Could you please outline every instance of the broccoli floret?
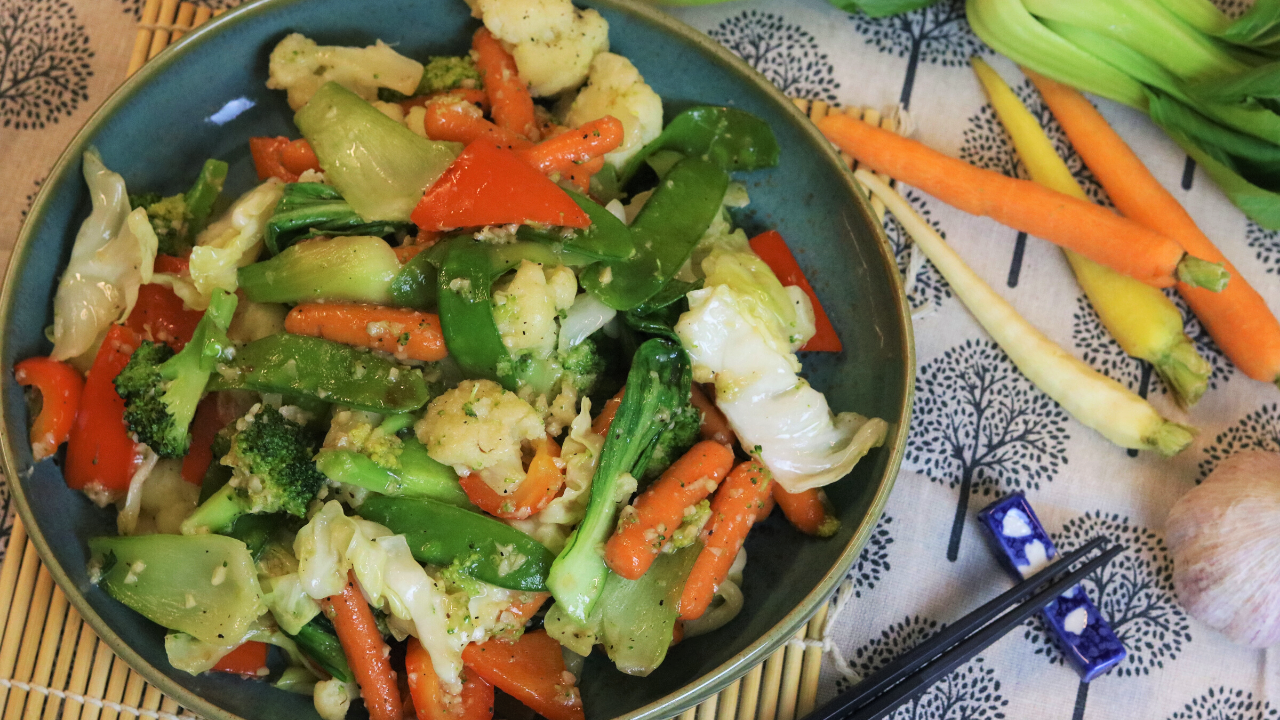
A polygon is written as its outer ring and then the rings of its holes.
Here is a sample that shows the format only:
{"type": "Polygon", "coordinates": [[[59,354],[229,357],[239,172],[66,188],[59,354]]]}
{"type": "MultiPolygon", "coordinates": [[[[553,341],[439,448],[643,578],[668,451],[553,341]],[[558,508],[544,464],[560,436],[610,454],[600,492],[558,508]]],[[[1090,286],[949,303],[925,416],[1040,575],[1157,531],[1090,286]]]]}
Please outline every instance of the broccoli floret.
{"type": "Polygon", "coordinates": [[[129,196],[132,208],[145,207],[152,227],[158,237],[158,253],[177,256],[183,255],[191,248],[197,235],[206,227],[214,205],[224,185],[228,167],[226,163],[215,159],[206,160],[199,177],[186,193],[163,197],[155,193],[145,193],[129,196]]]}
{"type": "Polygon", "coordinates": [[[666,425],[657,438],[644,469],[640,476],[641,480],[650,480],[657,477],[688,450],[698,440],[701,423],[701,413],[689,403],[672,410],[666,425]]]}
{"type": "Polygon", "coordinates": [[[182,526],[183,533],[226,532],[242,515],[284,512],[299,517],[305,516],[308,505],[325,483],[325,477],[317,469],[313,460],[320,438],[302,423],[291,417],[300,412],[290,406],[277,408],[259,403],[237,422],[228,453],[219,462],[233,469],[231,480],[195,510],[182,526]]]}
{"type": "Polygon", "coordinates": [[[197,326],[190,342],[176,355],[166,344],[143,341],[114,381],[117,391],[126,404],[124,417],[131,431],[162,458],[184,457],[190,444],[189,427],[208,380],[217,363],[229,361],[233,347],[226,334],[237,304],[236,295],[219,290],[215,294],[207,311],[197,326]]]}
{"type": "Polygon", "coordinates": [[[586,395],[592,392],[601,374],[606,370],[607,362],[600,350],[594,337],[589,337],[559,357],[564,372],[563,379],[577,390],[579,395],[586,395]]]}
{"type": "Polygon", "coordinates": [[[190,248],[188,228],[190,220],[187,204],[184,195],[179,194],[163,198],[146,206],[147,215],[158,240],[158,254],[180,255],[190,248]]]}
{"type": "Polygon", "coordinates": [[[150,192],[142,193],[130,193],[128,196],[131,210],[135,210],[140,207],[144,208],[152,204],[159,202],[162,198],[158,193],[150,192]]]}
{"type": "Polygon", "coordinates": [[[473,60],[468,56],[440,56],[429,58],[416,92],[419,96],[461,88],[479,89],[483,86],[481,76],[473,60]]]}

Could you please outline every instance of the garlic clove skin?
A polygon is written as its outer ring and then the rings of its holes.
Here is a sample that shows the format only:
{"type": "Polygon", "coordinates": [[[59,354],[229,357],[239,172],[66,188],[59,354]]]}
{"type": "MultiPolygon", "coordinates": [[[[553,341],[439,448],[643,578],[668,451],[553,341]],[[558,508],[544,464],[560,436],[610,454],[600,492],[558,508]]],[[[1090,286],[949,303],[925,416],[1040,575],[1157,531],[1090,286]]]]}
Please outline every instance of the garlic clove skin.
{"type": "Polygon", "coordinates": [[[1166,526],[1166,539],[1174,559],[1174,582],[1179,601],[1191,616],[1223,634],[1232,642],[1261,649],[1280,643],[1280,455],[1259,451],[1244,451],[1229,457],[1200,485],[1179,499],[1170,512],[1166,526]]]}

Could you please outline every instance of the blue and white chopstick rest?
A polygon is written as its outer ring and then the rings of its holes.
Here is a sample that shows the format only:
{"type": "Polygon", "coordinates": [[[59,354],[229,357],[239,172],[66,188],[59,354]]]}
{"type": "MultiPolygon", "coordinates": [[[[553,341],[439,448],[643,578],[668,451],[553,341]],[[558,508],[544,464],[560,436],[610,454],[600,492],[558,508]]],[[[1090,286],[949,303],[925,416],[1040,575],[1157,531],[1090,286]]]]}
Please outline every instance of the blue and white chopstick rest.
{"type": "MultiPolygon", "coordinates": [[[[1087,683],[1105,673],[1125,658],[1127,650],[1082,587],[1077,585],[1046,606],[1041,614],[1057,641],[1059,646],[1087,683]]],[[[999,555],[1001,561],[1016,579],[1020,580],[1030,576],[1053,561],[1057,555],[1057,549],[1022,493],[1017,493],[991,504],[978,514],[978,518],[999,555]]]]}

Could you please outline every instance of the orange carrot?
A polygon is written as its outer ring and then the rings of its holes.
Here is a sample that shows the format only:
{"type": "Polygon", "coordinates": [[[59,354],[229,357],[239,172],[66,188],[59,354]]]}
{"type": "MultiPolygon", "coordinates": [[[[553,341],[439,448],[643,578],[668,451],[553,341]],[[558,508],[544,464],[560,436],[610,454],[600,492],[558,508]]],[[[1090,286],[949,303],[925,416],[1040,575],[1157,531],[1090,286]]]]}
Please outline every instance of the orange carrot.
{"type": "Polygon", "coordinates": [[[700,441],[674,463],[627,508],[623,510],[617,529],[605,545],[605,560],[613,572],[629,580],[637,580],[647,571],[671,535],[680,525],[686,511],[711,494],[732,467],[733,451],[725,445],[710,441],[700,441]]]}
{"type": "Polygon", "coordinates": [[[560,644],[543,630],[524,633],[514,644],[500,640],[490,640],[482,644],[471,643],[463,649],[463,664],[491,683],[549,720],[584,720],[582,700],[573,675],[566,671],[560,644]]]}
{"type": "Polygon", "coordinates": [[[399,103],[403,112],[407,114],[414,107],[428,107],[432,104],[439,103],[451,103],[462,102],[471,104],[483,110],[489,110],[489,99],[487,94],[484,90],[463,88],[456,88],[452,90],[442,91],[425,95],[412,97],[399,103]]]}
{"type": "Polygon", "coordinates": [[[267,644],[259,641],[246,641],[221,658],[213,667],[214,671],[254,678],[266,675],[268,648],[267,644]]]}
{"type": "Polygon", "coordinates": [[[755,522],[761,522],[768,518],[777,504],[771,491],[765,498],[757,512],[755,522]]]}
{"type": "Polygon", "coordinates": [[[772,490],[772,496],[787,518],[795,527],[806,534],[822,537],[830,537],[839,529],[839,521],[833,514],[830,503],[825,494],[820,488],[813,488],[797,493],[789,493],[776,483],[772,490]]]}
{"type": "Polygon", "coordinates": [[[696,383],[691,386],[690,403],[701,413],[702,419],[700,430],[700,437],[704,440],[711,440],[726,445],[732,445],[735,440],[735,436],[725,416],[696,383]]]}
{"type": "Polygon", "coordinates": [[[557,172],[564,174],[584,163],[614,150],[623,142],[624,130],[622,123],[613,116],[606,116],[586,123],[577,128],[567,130],[519,152],[520,156],[546,174],[557,172]]]}
{"type": "Polygon", "coordinates": [[[328,618],[332,621],[344,653],[355,677],[372,720],[401,720],[402,708],[399,688],[388,658],[388,649],[378,629],[372,612],[356,584],[354,572],[349,571],[347,583],[342,592],[321,600],[321,606],[328,618]]]}
{"type": "Polygon", "coordinates": [[[506,149],[520,149],[532,147],[532,143],[513,131],[495,124],[485,119],[481,109],[472,104],[464,102],[437,102],[427,105],[424,123],[424,129],[430,139],[463,143],[468,145],[477,140],[486,139],[494,143],[498,147],[506,149]]]}
{"type": "Polygon", "coordinates": [[[514,59],[488,30],[482,27],[474,34],[472,48],[475,53],[476,66],[482,78],[492,109],[492,114],[497,125],[531,140],[536,140],[538,136],[532,98],[524,81],[520,79],[514,59]]]}
{"type": "Polygon", "coordinates": [[[809,297],[815,316],[815,333],[800,350],[807,351],[818,351],[841,352],[843,348],[841,341],[811,286],[781,234],[774,229],[760,234],[750,240],[751,249],[765,262],[784,286],[797,286],[809,297]]]}
{"type": "Polygon", "coordinates": [[[554,439],[549,436],[535,445],[535,454],[529,465],[525,479],[509,494],[501,494],[494,490],[477,474],[462,475],[459,479],[460,484],[473,504],[490,514],[503,519],[525,519],[545,508],[559,493],[565,482],[563,463],[559,461],[560,447],[554,439]]]}
{"type": "Polygon", "coordinates": [[[390,352],[399,359],[413,359],[431,362],[443,359],[447,353],[438,316],[409,309],[352,303],[304,303],[293,308],[286,317],[285,330],[290,333],[323,338],[342,343],[390,352]]]}
{"type": "Polygon", "coordinates": [[[516,618],[522,627],[532,618],[551,597],[550,593],[547,592],[529,593],[529,599],[523,602],[518,599],[513,602],[509,610],[516,618]]]}
{"type": "Polygon", "coordinates": [[[1176,240],[1190,253],[1207,260],[1224,263],[1232,277],[1226,288],[1217,293],[1180,283],[1176,287],[1218,345],[1245,374],[1259,381],[1280,382],[1280,323],[1265,301],[1201,230],[1180,203],[1152,176],[1151,172],[1087,99],[1074,89],[1024,69],[1067,134],[1076,150],[1107,192],[1116,207],[1122,214],[1146,227],[1176,240]]]}
{"type": "Polygon", "coordinates": [[[613,397],[606,401],[599,415],[593,420],[592,427],[592,432],[598,435],[602,436],[606,435],[625,393],[625,385],[613,397]]]}
{"type": "Polygon", "coordinates": [[[711,603],[716,591],[727,575],[769,491],[771,476],[763,466],[754,461],[746,461],[735,467],[716,493],[711,504],[712,515],[702,533],[703,548],[696,559],[685,585],[680,602],[680,620],[691,620],[701,617],[711,603]]]}
{"type": "Polygon", "coordinates": [[[435,671],[428,653],[417,638],[410,637],[407,645],[405,661],[407,680],[415,714],[418,720],[490,720],[493,716],[494,694],[493,686],[476,673],[464,669],[460,697],[448,698],[435,671]]]}
{"type": "Polygon", "coordinates": [[[590,189],[590,182],[592,177],[603,169],[605,161],[602,155],[591,159],[563,173],[562,179],[569,181],[583,193],[588,193],[590,189]]]}
{"type": "Polygon", "coordinates": [[[928,148],[923,144],[873,126],[842,113],[833,113],[817,122],[819,129],[841,149],[874,170],[920,189],[970,214],[987,216],[1016,229],[1040,237],[1156,287],[1173,286],[1180,277],[1200,276],[1205,285],[1223,282],[1221,268],[1193,261],[1176,241],[1092,203],[1059,193],[1031,181],[1011,178],[994,171],[981,169],[928,148]]]}

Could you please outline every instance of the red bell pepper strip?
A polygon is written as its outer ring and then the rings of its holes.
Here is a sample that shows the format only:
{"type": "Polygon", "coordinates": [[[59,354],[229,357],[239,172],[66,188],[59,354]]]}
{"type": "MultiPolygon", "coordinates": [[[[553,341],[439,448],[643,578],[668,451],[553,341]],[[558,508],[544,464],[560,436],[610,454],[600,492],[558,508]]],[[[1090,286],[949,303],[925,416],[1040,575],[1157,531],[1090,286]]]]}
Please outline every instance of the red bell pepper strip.
{"type": "Polygon", "coordinates": [[[493,717],[494,695],[493,685],[472,670],[464,669],[460,697],[448,699],[440,683],[429,655],[418,639],[411,637],[408,642],[405,662],[408,684],[415,714],[418,720],[489,720],[493,717]]]}
{"type": "Polygon", "coordinates": [[[126,326],[142,337],[167,344],[176,352],[180,351],[190,340],[204,312],[187,309],[181,299],[168,287],[152,283],[143,285],[139,289],[137,302],[125,322],[126,326]]]}
{"type": "Polygon", "coordinates": [[[80,403],[84,382],[79,373],[68,364],[46,357],[32,357],[17,363],[14,369],[15,378],[19,385],[36,387],[41,394],[41,409],[32,426],[30,435],[33,456],[36,462],[53,455],[61,444],[67,441],[80,403]]]}
{"type": "Polygon", "coordinates": [[[320,166],[313,150],[305,139],[292,140],[282,137],[251,137],[249,142],[251,155],[259,180],[264,181],[270,177],[276,177],[286,182],[297,182],[300,175],[308,169],[319,171],[320,166]]]}
{"type": "Polygon", "coordinates": [[[212,446],[215,436],[226,424],[220,416],[217,396],[212,394],[201,400],[196,410],[190,432],[192,438],[187,454],[183,459],[181,472],[183,479],[194,485],[200,486],[208,469],[214,460],[212,446]]]}
{"type": "Polygon", "coordinates": [[[153,272],[177,275],[189,275],[189,258],[161,254],[156,256],[153,268],[153,272]]]}
{"type": "Polygon", "coordinates": [[[69,487],[109,498],[126,493],[133,472],[137,450],[124,419],[125,402],[118,395],[113,382],[142,340],[141,336],[126,326],[112,324],[88,373],[68,442],[64,475],[69,487]]]}
{"type": "Polygon", "coordinates": [[[490,142],[479,140],[470,144],[437,181],[428,189],[411,215],[412,221],[422,230],[439,231],[475,226],[540,223],[545,225],[584,228],[590,226],[590,218],[561,188],[510,150],[499,149],[490,142]]]}
{"type": "Polygon", "coordinates": [[[372,611],[356,584],[354,572],[349,571],[347,583],[342,592],[326,598],[319,603],[326,616],[332,621],[344,653],[360,688],[371,720],[400,720],[403,708],[397,683],[389,662],[387,646],[377,627],[372,611]]]}
{"type": "Polygon", "coordinates": [[[268,644],[257,641],[246,641],[226,655],[222,657],[212,669],[218,672],[240,675],[246,677],[259,677],[267,666],[268,644]]]}
{"type": "Polygon", "coordinates": [[[514,644],[495,639],[484,643],[467,645],[463,651],[463,664],[491,683],[549,720],[585,720],[582,701],[574,676],[566,671],[560,644],[543,630],[524,633],[514,644]]]}
{"type": "Polygon", "coordinates": [[[842,343],[810,284],[807,280],[781,235],[775,229],[762,233],[749,241],[751,248],[770,268],[784,286],[799,286],[810,299],[814,312],[816,330],[815,334],[800,350],[807,351],[818,351],[841,352],[843,348],[842,343]]]}

